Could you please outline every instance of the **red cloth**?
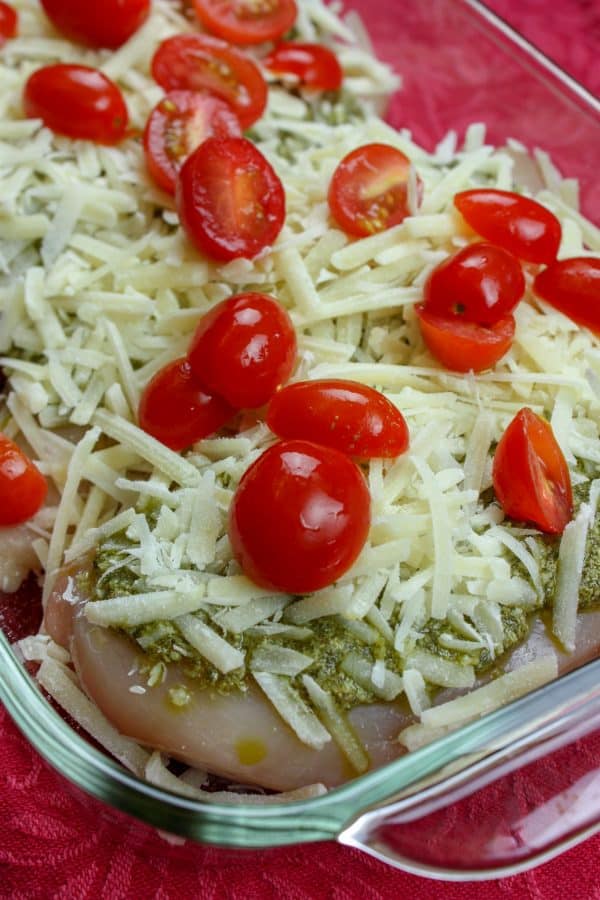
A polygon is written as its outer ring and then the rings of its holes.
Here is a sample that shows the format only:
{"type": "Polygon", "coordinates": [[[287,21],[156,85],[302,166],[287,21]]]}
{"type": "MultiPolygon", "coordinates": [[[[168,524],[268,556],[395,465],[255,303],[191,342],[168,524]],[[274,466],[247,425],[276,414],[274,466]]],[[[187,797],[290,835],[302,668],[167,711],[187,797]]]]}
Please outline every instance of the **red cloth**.
{"type": "MultiPolygon", "coordinates": [[[[0,707],[0,900],[48,900],[53,897],[68,900],[132,900],[193,898],[199,900],[312,900],[316,898],[381,900],[404,897],[449,900],[467,900],[484,896],[488,900],[562,900],[567,896],[582,900],[600,900],[599,836],[530,873],[488,884],[444,884],[404,874],[354,851],[331,844],[318,844],[265,851],[232,851],[201,847],[172,848],[148,829],[126,823],[117,825],[100,813],[97,803],[84,803],[65,789],[65,782],[48,768],[18,733],[6,714],[0,707]]],[[[592,91],[600,92],[600,7],[591,0],[487,0],[489,4],[592,91]]],[[[377,10],[400,0],[354,0],[354,5],[367,11],[366,21],[371,28],[377,25],[377,10]]]]}

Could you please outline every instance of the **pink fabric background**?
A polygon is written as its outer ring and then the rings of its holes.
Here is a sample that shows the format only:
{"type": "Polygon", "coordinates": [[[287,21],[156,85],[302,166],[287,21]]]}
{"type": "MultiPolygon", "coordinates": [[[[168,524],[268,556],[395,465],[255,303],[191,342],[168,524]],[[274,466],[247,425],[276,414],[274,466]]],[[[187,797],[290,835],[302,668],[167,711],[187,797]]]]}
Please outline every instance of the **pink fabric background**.
{"type": "MultiPolygon", "coordinates": [[[[68,900],[130,900],[194,898],[201,900],[312,900],[316,898],[380,900],[405,897],[433,900],[468,900],[485,896],[486,900],[563,900],[566,896],[583,900],[600,900],[600,836],[528,874],[484,885],[439,883],[400,873],[354,851],[328,843],[265,851],[230,851],[199,847],[182,852],[169,846],[151,832],[128,823],[116,825],[99,812],[98,805],[83,803],[64,788],[64,782],[41,762],[0,707],[0,900],[48,900],[53,897],[68,900]]],[[[488,0],[489,5],[593,92],[600,93],[600,4],[593,0],[488,0]]],[[[367,22],[376,19],[376,10],[395,0],[369,0],[367,22]]]]}

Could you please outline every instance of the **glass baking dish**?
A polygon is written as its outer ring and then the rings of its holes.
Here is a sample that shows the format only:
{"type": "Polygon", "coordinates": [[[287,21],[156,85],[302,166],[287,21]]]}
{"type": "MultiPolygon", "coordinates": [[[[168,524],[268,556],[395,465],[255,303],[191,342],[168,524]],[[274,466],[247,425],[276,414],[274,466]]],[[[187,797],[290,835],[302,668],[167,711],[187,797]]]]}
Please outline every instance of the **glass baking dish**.
{"type": "MultiPolygon", "coordinates": [[[[9,639],[18,636],[7,627],[7,636],[0,631],[0,698],[17,725],[41,755],[73,785],[107,805],[103,809],[120,819],[123,812],[180,838],[228,847],[259,848],[329,839],[356,847],[407,871],[442,879],[467,880],[501,877],[531,868],[600,830],[600,660],[593,661],[524,698],[390,764],[314,799],[268,806],[198,802],[179,796],[135,778],[88,742],[51,707],[12,650],[9,639]]],[[[358,10],[369,27],[378,54],[396,66],[403,79],[403,89],[391,102],[388,119],[396,126],[410,128],[417,141],[431,148],[452,127],[461,137],[470,122],[485,122],[490,143],[501,143],[511,136],[530,148],[543,147],[563,172],[580,180],[583,212],[596,221],[600,218],[600,185],[596,178],[600,127],[598,102],[488,10],[473,0],[396,0],[373,16],[368,0],[349,0],[345,7],[358,10]]],[[[0,605],[0,624],[9,621],[0,605]]]]}

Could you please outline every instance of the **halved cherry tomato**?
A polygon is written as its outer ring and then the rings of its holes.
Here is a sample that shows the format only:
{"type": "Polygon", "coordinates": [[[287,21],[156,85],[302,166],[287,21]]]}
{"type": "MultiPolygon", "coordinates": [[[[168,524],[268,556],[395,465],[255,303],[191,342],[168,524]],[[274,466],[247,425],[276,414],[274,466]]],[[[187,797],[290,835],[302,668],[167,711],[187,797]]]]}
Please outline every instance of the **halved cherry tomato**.
{"type": "Polygon", "coordinates": [[[0,434],[0,527],[12,526],[24,523],[36,514],[42,506],[47,494],[47,483],[44,477],[33,463],[12,440],[0,434]]]}
{"type": "Polygon", "coordinates": [[[166,365],[150,381],[142,394],[138,412],[139,425],[145,431],[170,448],[177,451],[185,449],[195,442],[216,432],[234,417],[236,412],[226,402],[203,387],[193,372],[187,358],[180,358],[166,365]]]}
{"type": "Polygon", "coordinates": [[[530,408],[522,408],[506,429],[497,446],[493,463],[493,484],[496,495],[506,515],[517,520],[533,523],[543,531],[552,534],[560,534],[572,517],[573,501],[569,469],[549,423],[537,415],[530,408]]]}
{"type": "Polygon", "coordinates": [[[484,238],[510,252],[519,258],[533,263],[548,264],[556,259],[562,232],[559,220],[546,208],[534,200],[512,192],[493,189],[473,189],[456,194],[454,198],[455,205],[472,229],[484,238]]]}
{"type": "Polygon", "coordinates": [[[285,195],[281,181],[271,166],[254,144],[244,138],[209,138],[190,156],[181,169],[177,189],[177,205],[181,223],[199,250],[214,259],[226,261],[239,257],[251,259],[275,241],[283,225],[285,217],[285,195]]]}
{"type": "Polygon", "coordinates": [[[433,269],[424,286],[424,305],[427,311],[438,316],[458,318],[481,325],[493,325],[512,312],[524,294],[525,282],[519,261],[509,252],[492,244],[480,242],[465,247],[442,262],[433,269]]]}
{"type": "Polygon", "coordinates": [[[230,298],[218,304],[203,316],[192,339],[188,355],[193,371],[204,384],[235,408],[256,408],[265,404],[290,375],[296,358],[296,337],[293,325],[285,309],[273,297],[258,293],[245,293],[230,298]]]}
{"type": "Polygon", "coordinates": [[[323,45],[319,44],[292,42],[282,42],[263,60],[263,64],[268,70],[277,74],[291,74],[297,76],[300,82],[308,87],[319,90],[332,91],[339,90],[343,80],[343,71],[337,58],[333,52],[323,45]]]}
{"type": "Polygon", "coordinates": [[[296,440],[281,442],[268,449],[243,475],[230,507],[229,535],[234,555],[247,576],[260,586],[296,594],[312,592],[331,584],[347,571],[357,558],[368,536],[370,521],[370,494],[363,474],[348,457],[336,450],[309,442],[296,440]]]}
{"type": "Polygon", "coordinates": [[[267,410],[266,422],[273,432],[283,439],[305,439],[334,448],[348,455],[363,458],[393,458],[405,452],[409,443],[409,432],[403,416],[388,398],[375,389],[353,381],[337,380],[296,382],[283,388],[272,397],[267,410]]]}
{"type": "Polygon", "coordinates": [[[193,0],[196,13],[199,20],[208,30],[231,43],[249,45],[275,40],[289,30],[296,20],[297,10],[295,0],[193,0]]]}
{"type": "Polygon", "coordinates": [[[457,317],[451,318],[439,316],[428,311],[423,305],[418,305],[416,310],[423,339],[430,352],[448,369],[460,372],[474,371],[479,372],[494,366],[511,347],[515,331],[515,321],[513,316],[509,315],[490,326],[483,326],[457,317]]]}
{"type": "Polygon", "coordinates": [[[191,91],[172,91],[158,103],[150,115],[144,133],[144,146],[147,165],[151,175],[160,188],[174,195],[177,175],[186,158],[205,140],[211,136],[222,138],[242,135],[241,127],[236,114],[231,107],[220,98],[191,91]]]}
{"type": "MultiPolygon", "coordinates": [[[[329,205],[334,219],[347,234],[362,237],[384,230],[400,223],[409,214],[408,203],[408,180],[411,161],[400,151],[389,145],[373,143],[358,148],[347,155],[338,165],[331,180],[328,196],[329,205]]],[[[418,192],[422,194],[422,181],[418,179],[418,192]]]]}
{"type": "Polygon", "coordinates": [[[48,128],[55,132],[73,138],[85,139],[109,145],[118,143],[125,137],[128,123],[128,114],[126,104],[118,87],[100,71],[86,66],[67,64],[56,64],[39,69],[32,74],[26,83],[24,91],[24,106],[26,115],[30,118],[40,118],[48,128]]]}
{"type": "Polygon", "coordinates": [[[267,85],[260,69],[250,57],[220,40],[206,35],[194,34],[181,34],[165,40],[158,48],[152,60],[152,74],[157,83],[167,91],[178,90],[189,90],[209,93],[219,97],[233,107],[243,128],[248,128],[264,113],[268,95],[267,85]]]}
{"type": "Polygon", "coordinates": [[[8,4],[0,0],[0,48],[7,40],[15,37],[18,29],[18,15],[15,9],[8,4]]]}
{"type": "Polygon", "coordinates": [[[99,2],[87,0],[41,0],[41,4],[45,12],[57,29],[71,40],[94,47],[104,47],[114,49],[126,42],[146,20],[150,12],[151,0],[103,0],[99,2]]]}
{"type": "Polygon", "coordinates": [[[536,294],[580,325],[588,328],[600,337],[600,259],[589,257],[575,257],[556,262],[538,274],[532,287],[536,294]]]}

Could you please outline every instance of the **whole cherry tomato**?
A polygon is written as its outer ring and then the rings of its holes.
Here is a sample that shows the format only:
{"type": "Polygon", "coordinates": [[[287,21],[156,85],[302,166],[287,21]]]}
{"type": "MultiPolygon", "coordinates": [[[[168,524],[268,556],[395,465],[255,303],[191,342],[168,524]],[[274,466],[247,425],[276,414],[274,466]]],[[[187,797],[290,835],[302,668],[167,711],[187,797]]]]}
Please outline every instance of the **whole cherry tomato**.
{"type": "Polygon", "coordinates": [[[130,38],[146,20],[150,12],[151,0],[103,0],[99,3],[94,0],[41,0],[41,4],[48,17],[59,31],[71,40],[94,47],[118,48],[130,38]]]}
{"type": "Polygon", "coordinates": [[[14,38],[17,34],[18,26],[18,15],[15,9],[8,4],[0,0],[0,47],[2,47],[8,39],[14,38]]]}
{"type": "Polygon", "coordinates": [[[549,423],[527,408],[522,408],[506,429],[497,446],[493,463],[493,484],[496,495],[506,515],[514,519],[532,523],[546,533],[560,534],[571,519],[573,506],[571,482],[567,464],[549,423]]]}
{"type": "Polygon", "coordinates": [[[294,383],[283,388],[272,397],[267,410],[266,422],[273,432],[285,439],[304,439],[334,448],[348,455],[365,459],[374,457],[393,458],[405,452],[409,443],[409,432],[404,418],[397,408],[379,391],[356,382],[341,380],[317,380],[294,383]]]}
{"type": "Polygon", "coordinates": [[[285,195],[281,181],[268,161],[252,143],[244,138],[209,138],[189,157],[181,169],[177,187],[177,205],[181,223],[198,249],[212,259],[226,261],[239,257],[252,259],[275,241],[283,225],[285,217],[285,195]]]}
{"type": "Polygon", "coordinates": [[[262,72],[250,57],[219,39],[199,34],[181,34],[163,41],[154,55],[151,66],[154,79],[165,91],[189,90],[212,94],[226,101],[235,111],[243,128],[249,128],[264,112],[267,103],[268,91],[262,72]]]}
{"type": "Polygon", "coordinates": [[[513,316],[509,315],[490,326],[482,326],[458,317],[450,318],[433,314],[421,305],[416,308],[422,337],[431,354],[448,369],[460,372],[474,371],[479,372],[492,367],[507,353],[513,342],[515,330],[515,321],[513,316]]]}
{"type": "Polygon", "coordinates": [[[24,106],[26,115],[30,118],[40,118],[49,129],[72,138],[86,139],[101,144],[116,144],[125,137],[128,123],[128,114],[124,99],[118,87],[101,72],[90,67],[70,64],[58,64],[40,68],[29,77],[24,90],[24,106]]]}
{"type": "Polygon", "coordinates": [[[47,483],[43,475],[15,443],[0,433],[0,527],[12,526],[24,523],[36,514],[43,504],[47,493],[47,483]]]}
{"type": "Polygon", "coordinates": [[[485,239],[503,248],[521,259],[534,263],[550,263],[556,259],[562,233],[559,220],[547,209],[536,201],[512,192],[493,189],[473,189],[456,194],[454,198],[455,205],[472,229],[485,239]]]}
{"type": "Polygon", "coordinates": [[[296,337],[294,328],[287,312],[273,297],[258,293],[245,293],[230,298],[218,304],[203,316],[192,339],[188,357],[193,370],[201,382],[236,408],[256,408],[264,405],[291,374],[296,356],[296,337]]]}
{"type": "Polygon", "coordinates": [[[234,44],[257,44],[277,39],[291,28],[296,20],[297,10],[295,0],[267,0],[261,3],[256,0],[194,0],[194,6],[198,19],[209,31],[234,44]]]}
{"type": "Polygon", "coordinates": [[[467,246],[440,263],[430,274],[424,286],[423,300],[426,311],[439,316],[458,318],[481,325],[493,325],[512,312],[524,294],[525,282],[522,270],[518,260],[506,250],[489,243],[479,242],[467,246]]]}
{"type": "Polygon", "coordinates": [[[233,552],[245,574],[260,586],[294,594],[308,593],[330,585],[342,576],[356,560],[368,536],[370,521],[370,494],[363,474],[348,457],[336,450],[306,441],[295,440],[278,443],[267,450],[243,475],[230,507],[229,535],[233,552]]]}
{"type": "Polygon", "coordinates": [[[343,79],[343,71],[337,58],[331,50],[323,45],[319,44],[292,42],[282,42],[263,60],[263,64],[268,70],[277,74],[291,74],[297,76],[302,85],[318,90],[335,91],[340,89],[343,79]]]}
{"type": "MultiPolygon", "coordinates": [[[[411,161],[400,151],[389,145],[373,143],[358,148],[347,155],[336,168],[329,187],[328,198],[331,213],[341,229],[350,235],[362,237],[384,230],[400,223],[409,214],[408,203],[408,180],[411,161]]],[[[422,183],[418,178],[418,191],[422,194],[422,183]]]]}
{"type": "Polygon", "coordinates": [[[230,106],[218,97],[191,91],[172,91],[158,103],[150,115],[144,134],[144,146],[147,165],[151,175],[160,188],[174,195],[177,175],[186,158],[206,139],[211,136],[222,138],[242,135],[241,127],[236,114],[230,106]]]}
{"type": "Polygon", "coordinates": [[[533,285],[533,292],[580,325],[588,328],[600,337],[600,259],[589,257],[575,257],[555,262],[538,274],[533,285]]]}
{"type": "Polygon", "coordinates": [[[139,425],[142,429],[173,450],[179,451],[217,431],[235,416],[235,411],[225,401],[211,393],[199,382],[186,358],[180,358],[168,364],[153,377],[146,387],[141,397],[138,414],[139,425]]]}

